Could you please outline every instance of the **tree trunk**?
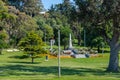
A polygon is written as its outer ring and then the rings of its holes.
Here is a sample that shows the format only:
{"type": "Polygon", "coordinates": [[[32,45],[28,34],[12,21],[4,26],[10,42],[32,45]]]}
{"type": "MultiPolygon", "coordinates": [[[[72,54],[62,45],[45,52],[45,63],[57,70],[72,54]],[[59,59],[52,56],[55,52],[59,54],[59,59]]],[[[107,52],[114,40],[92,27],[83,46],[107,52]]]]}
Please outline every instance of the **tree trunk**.
{"type": "Polygon", "coordinates": [[[114,29],[113,27],[113,33],[112,38],[108,40],[107,38],[107,40],[110,46],[110,55],[109,64],[107,70],[107,71],[112,72],[119,72],[119,57],[120,43],[119,41],[120,37],[120,32],[118,26],[119,28],[119,23],[118,25],[119,19],[118,21],[116,15],[113,20],[113,25],[114,29]]]}
{"type": "Polygon", "coordinates": [[[0,49],[0,56],[2,53],[2,49],[0,49]]]}
{"type": "Polygon", "coordinates": [[[116,44],[114,44],[110,46],[111,51],[110,49],[110,55],[109,64],[107,70],[107,71],[112,72],[119,72],[119,49],[116,48],[119,48],[114,45],[116,44]]]}
{"type": "Polygon", "coordinates": [[[81,38],[80,33],[77,38],[78,42],[78,46],[81,45],[81,38]]]}
{"type": "Polygon", "coordinates": [[[120,28],[119,23],[119,17],[118,16],[114,16],[113,21],[113,28],[114,26],[113,31],[112,39],[108,41],[110,41],[110,47],[111,51],[110,49],[110,55],[109,64],[107,70],[107,71],[114,72],[119,72],[119,55],[120,45],[119,38],[120,40],[120,35],[119,26],[120,28]]]}
{"type": "Polygon", "coordinates": [[[34,59],[35,58],[31,57],[32,59],[32,63],[34,63],[34,59]]]}
{"type": "Polygon", "coordinates": [[[100,53],[100,46],[98,46],[98,50],[97,48],[98,53],[100,53]]]}

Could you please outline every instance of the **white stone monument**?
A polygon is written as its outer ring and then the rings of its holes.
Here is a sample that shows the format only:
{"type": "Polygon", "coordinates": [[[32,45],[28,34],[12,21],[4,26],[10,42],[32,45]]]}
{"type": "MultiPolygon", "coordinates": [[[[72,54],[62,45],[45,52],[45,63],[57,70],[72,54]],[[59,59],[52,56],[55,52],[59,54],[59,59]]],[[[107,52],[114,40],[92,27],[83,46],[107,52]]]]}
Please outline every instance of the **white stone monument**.
{"type": "Polygon", "coordinates": [[[69,35],[69,47],[67,48],[72,49],[73,48],[72,44],[71,33],[69,35]]]}

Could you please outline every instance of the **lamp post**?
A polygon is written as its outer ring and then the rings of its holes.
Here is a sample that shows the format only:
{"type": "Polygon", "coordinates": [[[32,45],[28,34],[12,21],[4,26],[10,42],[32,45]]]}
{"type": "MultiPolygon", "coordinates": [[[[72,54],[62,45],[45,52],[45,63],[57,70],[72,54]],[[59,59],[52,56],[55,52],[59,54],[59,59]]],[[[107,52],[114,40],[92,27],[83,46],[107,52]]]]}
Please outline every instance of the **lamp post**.
{"type": "MultiPolygon", "coordinates": [[[[44,39],[46,45],[46,29],[43,31],[45,31],[44,36],[45,36],[44,39]]],[[[45,61],[48,61],[48,55],[46,55],[45,61]]],[[[45,50],[47,49],[45,45],[45,50]]]]}
{"type": "Polygon", "coordinates": [[[86,47],[86,31],[84,27],[84,47],[86,47]]]}
{"type": "Polygon", "coordinates": [[[104,54],[104,42],[102,45],[102,54],[104,54]]]}
{"type": "Polygon", "coordinates": [[[58,77],[62,76],[61,75],[60,62],[60,30],[58,30],[58,77]]]}
{"type": "MultiPolygon", "coordinates": [[[[45,41],[45,45],[46,43],[46,28],[45,31],[45,40],[44,38],[45,41]]],[[[46,50],[46,47],[45,48],[46,50]]]]}

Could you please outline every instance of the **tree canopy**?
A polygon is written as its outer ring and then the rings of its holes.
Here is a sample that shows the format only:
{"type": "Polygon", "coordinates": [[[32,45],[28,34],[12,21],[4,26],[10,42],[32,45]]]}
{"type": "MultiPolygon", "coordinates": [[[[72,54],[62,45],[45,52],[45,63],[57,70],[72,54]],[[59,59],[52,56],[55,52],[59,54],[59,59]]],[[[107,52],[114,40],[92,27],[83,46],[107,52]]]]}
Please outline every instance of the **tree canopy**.
{"type": "Polygon", "coordinates": [[[29,55],[32,59],[32,64],[34,61],[34,57],[35,59],[38,55],[39,57],[39,54],[44,54],[48,52],[44,49],[45,44],[44,43],[40,37],[32,31],[33,32],[29,32],[26,36],[27,37],[22,38],[20,42],[19,43],[20,48],[21,46],[21,50],[22,48],[24,52],[29,55]]]}
{"type": "Polygon", "coordinates": [[[108,66],[107,71],[115,71],[115,72],[119,71],[118,62],[119,64],[118,56],[118,52],[120,49],[120,41],[119,43],[120,35],[119,37],[120,33],[120,27],[119,23],[120,25],[119,19],[120,21],[120,11],[119,9],[120,5],[120,1],[118,0],[100,0],[96,1],[92,0],[74,0],[76,3],[80,12],[79,14],[84,15],[84,18],[83,16],[82,21],[88,24],[88,22],[91,26],[92,25],[91,29],[94,29],[99,32],[99,33],[107,42],[110,47],[111,50],[110,55],[110,61],[108,66]]]}

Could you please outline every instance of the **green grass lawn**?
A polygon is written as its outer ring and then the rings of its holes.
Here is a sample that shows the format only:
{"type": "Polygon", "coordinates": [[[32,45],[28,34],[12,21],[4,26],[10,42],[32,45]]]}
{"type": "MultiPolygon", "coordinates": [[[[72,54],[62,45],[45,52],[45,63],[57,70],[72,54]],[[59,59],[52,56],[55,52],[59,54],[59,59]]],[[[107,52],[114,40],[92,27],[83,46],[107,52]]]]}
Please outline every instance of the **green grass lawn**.
{"type": "Polygon", "coordinates": [[[9,52],[4,51],[2,55],[0,55],[0,80],[120,80],[120,73],[111,73],[105,72],[106,68],[108,64],[109,56],[109,54],[103,54],[103,57],[91,58],[84,58],[76,59],[72,58],[68,59],[61,59],[61,76],[62,77],[58,78],[58,63],[57,65],[58,60],[56,59],[50,59],[47,61],[45,61],[45,57],[41,58],[35,59],[35,63],[33,64],[31,64],[31,59],[27,58],[28,59],[20,59],[21,55],[23,55],[23,53],[21,52],[9,52]]]}

